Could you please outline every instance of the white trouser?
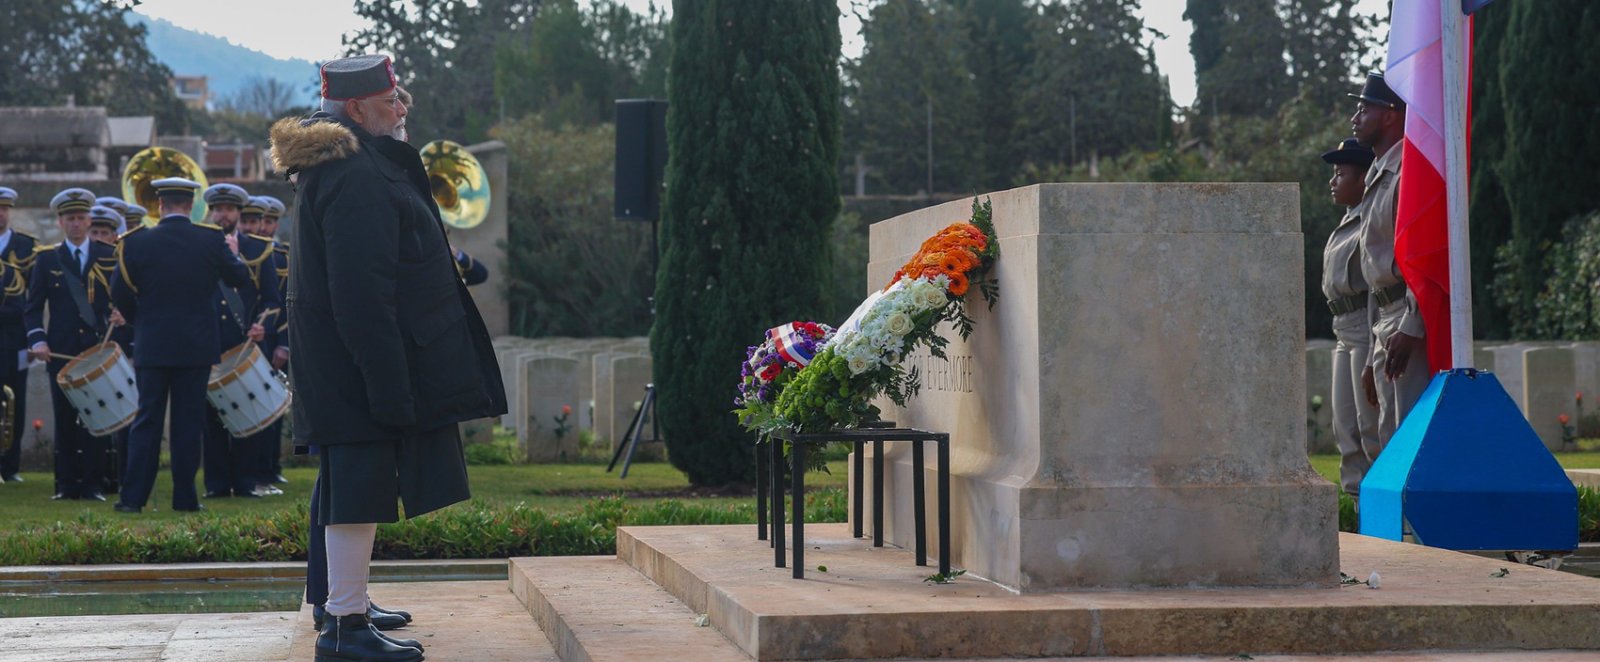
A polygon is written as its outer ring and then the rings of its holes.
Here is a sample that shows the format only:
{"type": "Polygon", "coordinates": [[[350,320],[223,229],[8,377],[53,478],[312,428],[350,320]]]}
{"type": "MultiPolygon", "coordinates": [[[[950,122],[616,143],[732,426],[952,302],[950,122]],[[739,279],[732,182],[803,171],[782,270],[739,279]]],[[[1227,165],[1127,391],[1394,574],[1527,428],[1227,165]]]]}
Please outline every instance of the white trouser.
{"type": "Polygon", "coordinates": [[[377,523],[330,525],[326,526],[326,550],[328,565],[328,597],[325,608],[329,615],[342,616],[365,613],[368,606],[367,594],[370,564],[377,523]]]}

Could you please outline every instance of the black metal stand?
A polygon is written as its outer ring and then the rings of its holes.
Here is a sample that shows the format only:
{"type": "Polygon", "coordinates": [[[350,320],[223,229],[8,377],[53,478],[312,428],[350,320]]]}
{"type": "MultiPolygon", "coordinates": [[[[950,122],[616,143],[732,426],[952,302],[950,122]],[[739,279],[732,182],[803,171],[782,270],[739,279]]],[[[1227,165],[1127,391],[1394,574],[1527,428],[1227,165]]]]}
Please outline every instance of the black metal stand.
{"type": "MultiPolygon", "coordinates": [[[[804,476],[806,445],[836,442],[852,443],[856,453],[856,497],[852,503],[855,517],[854,536],[862,536],[861,517],[861,451],[865,442],[873,443],[873,545],[882,547],[884,442],[913,441],[913,491],[916,565],[927,566],[924,461],[923,444],[930,441],[937,443],[936,487],[940,575],[950,575],[949,512],[949,434],[906,428],[864,428],[805,434],[785,431],[757,445],[758,510],[771,505],[770,529],[776,567],[785,567],[783,505],[784,441],[789,443],[791,495],[792,576],[797,579],[804,578],[804,476]],[[768,454],[768,476],[763,476],[760,468],[762,451],[768,454]],[[766,490],[766,477],[770,477],[770,494],[763,494],[766,490]]],[[[768,531],[767,524],[758,518],[758,537],[768,531]]]]}
{"type": "Polygon", "coordinates": [[[645,385],[645,396],[634,416],[627,431],[623,436],[623,443],[619,444],[606,470],[608,473],[612,471],[619,458],[623,458],[626,451],[620,478],[626,479],[638,446],[641,442],[640,437],[644,423],[644,419],[648,416],[652,434],[650,439],[643,440],[643,444],[661,441],[654,408],[655,392],[653,383],[645,385]]]}

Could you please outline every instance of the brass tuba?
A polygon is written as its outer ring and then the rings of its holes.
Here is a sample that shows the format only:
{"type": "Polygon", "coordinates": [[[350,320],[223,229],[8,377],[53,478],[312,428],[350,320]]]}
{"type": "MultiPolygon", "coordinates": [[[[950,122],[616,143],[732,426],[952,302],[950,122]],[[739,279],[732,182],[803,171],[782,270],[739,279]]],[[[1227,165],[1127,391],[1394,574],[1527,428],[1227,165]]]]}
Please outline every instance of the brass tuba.
{"type": "Polygon", "coordinates": [[[424,145],[419,152],[428,176],[432,196],[438,205],[443,221],[454,228],[467,229],[480,225],[487,217],[490,206],[490,188],[487,173],[477,159],[461,145],[449,140],[435,140],[424,145]]]}
{"type": "MultiPolygon", "coordinates": [[[[181,177],[198,183],[203,190],[208,184],[202,168],[187,155],[174,149],[163,147],[149,147],[137,153],[128,161],[122,176],[123,199],[137,204],[149,210],[142,222],[147,226],[154,226],[160,219],[159,204],[152,182],[169,177],[181,177]]],[[[203,199],[197,195],[191,215],[191,220],[200,221],[206,217],[207,210],[203,199]]]]}

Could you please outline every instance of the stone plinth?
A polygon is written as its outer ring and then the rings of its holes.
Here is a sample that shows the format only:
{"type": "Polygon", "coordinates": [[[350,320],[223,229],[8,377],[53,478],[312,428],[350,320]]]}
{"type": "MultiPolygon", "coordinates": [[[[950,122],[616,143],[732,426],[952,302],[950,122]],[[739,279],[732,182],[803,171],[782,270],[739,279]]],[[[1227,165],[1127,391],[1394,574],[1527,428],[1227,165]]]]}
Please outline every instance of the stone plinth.
{"type": "MultiPolygon", "coordinates": [[[[1333,586],[1338,578],[1335,488],[1312,471],[1306,457],[1303,248],[1296,187],[1276,184],[1048,184],[991,195],[1002,255],[996,266],[1001,301],[990,311],[973,295],[976,330],[968,343],[951,331],[950,361],[927,364],[941,372],[904,411],[882,401],[886,419],[952,434],[952,540],[954,565],[1025,593],[1072,587],[1204,586],[1333,586]]],[[[970,200],[961,200],[873,224],[868,282],[882,285],[933,231],[969,218],[970,200]]],[[[886,483],[894,505],[885,519],[890,541],[910,548],[910,453],[896,448],[886,483]]],[[[930,550],[936,549],[933,514],[929,511],[930,550]]]]}

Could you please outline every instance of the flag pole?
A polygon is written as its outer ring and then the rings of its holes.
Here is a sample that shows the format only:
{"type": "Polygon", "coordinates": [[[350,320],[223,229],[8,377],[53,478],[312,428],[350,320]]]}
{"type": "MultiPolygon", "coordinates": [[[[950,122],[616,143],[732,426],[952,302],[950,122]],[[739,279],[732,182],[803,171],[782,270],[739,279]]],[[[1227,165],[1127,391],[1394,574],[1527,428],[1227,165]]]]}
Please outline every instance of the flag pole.
{"type": "Polygon", "coordinates": [[[1472,337],[1472,300],[1468,214],[1468,168],[1467,119],[1470,88],[1469,69],[1470,21],[1464,14],[1461,0],[1437,0],[1440,4],[1445,154],[1443,173],[1446,189],[1450,288],[1450,322],[1451,362],[1453,368],[1474,368],[1472,337]]]}

